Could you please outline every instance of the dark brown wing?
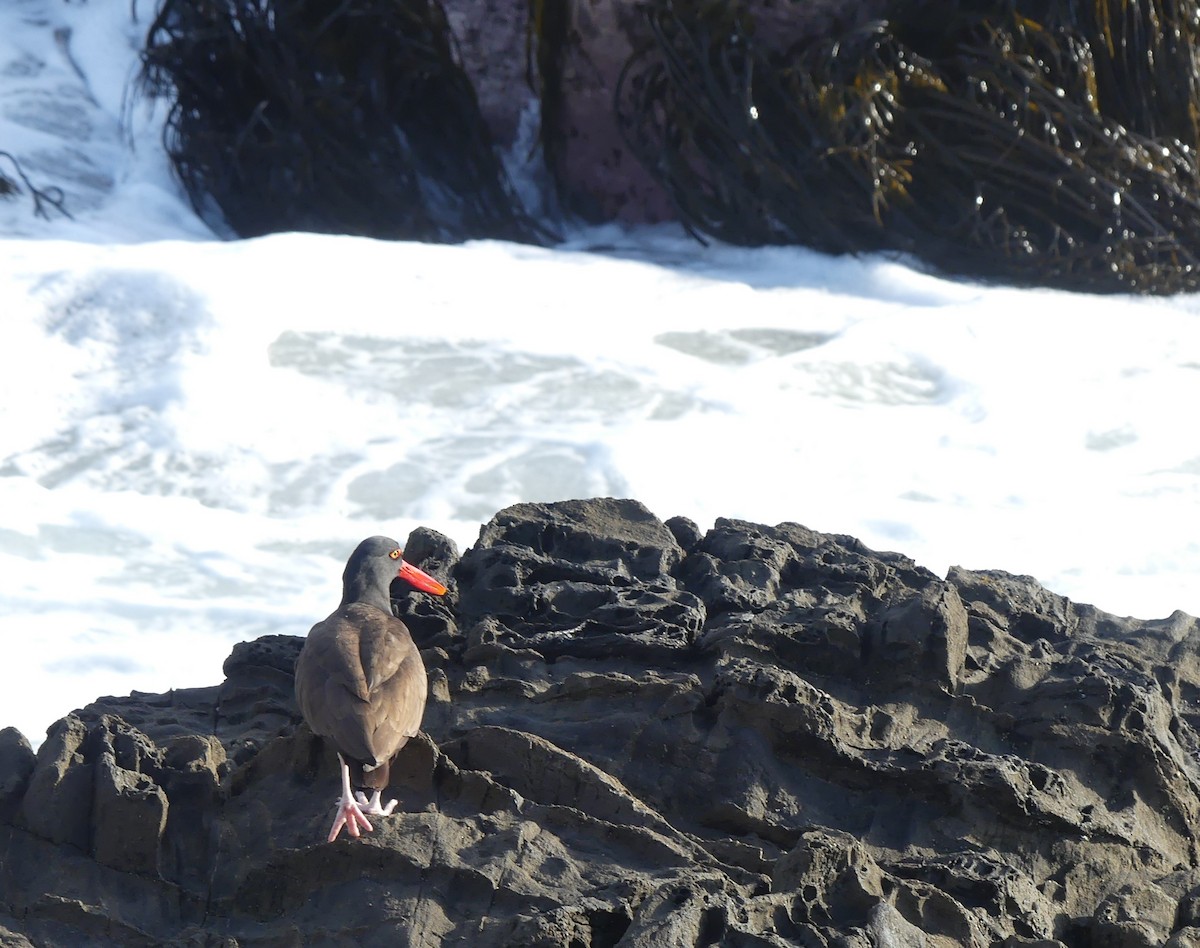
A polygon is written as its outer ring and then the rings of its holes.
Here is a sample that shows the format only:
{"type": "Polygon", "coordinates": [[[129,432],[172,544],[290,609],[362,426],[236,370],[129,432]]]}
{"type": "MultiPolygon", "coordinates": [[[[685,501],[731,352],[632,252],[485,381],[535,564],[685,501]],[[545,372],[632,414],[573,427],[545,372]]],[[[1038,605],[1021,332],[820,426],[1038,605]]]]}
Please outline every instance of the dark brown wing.
{"type": "Polygon", "coordinates": [[[427,695],[427,678],[421,657],[402,621],[372,606],[353,604],[339,610],[312,628],[296,664],[296,697],[302,713],[313,732],[329,739],[343,755],[371,766],[387,762],[419,728],[427,695]]]}

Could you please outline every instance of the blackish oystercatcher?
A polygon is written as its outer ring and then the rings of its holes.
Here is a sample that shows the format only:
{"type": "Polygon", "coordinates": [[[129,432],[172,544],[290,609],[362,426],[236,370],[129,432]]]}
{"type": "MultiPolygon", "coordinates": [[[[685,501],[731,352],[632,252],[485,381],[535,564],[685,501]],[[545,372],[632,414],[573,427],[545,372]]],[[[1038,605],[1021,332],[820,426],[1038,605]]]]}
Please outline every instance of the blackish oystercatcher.
{"type": "Polygon", "coordinates": [[[313,732],[331,742],[341,763],[342,793],[327,841],[334,842],[344,825],[353,838],[373,828],[366,815],[389,815],[397,805],[395,799],[383,806],[381,796],[388,783],[391,761],[408,740],[419,732],[427,695],[427,676],[421,657],[406,625],[392,614],[389,587],[397,576],[421,590],[437,595],[446,594],[446,586],[405,561],[397,542],[389,538],[378,536],[362,541],[349,558],[343,576],[343,593],[340,605],[331,615],[311,628],[295,666],[295,695],[304,718],[313,732]],[[356,787],[373,790],[370,800],[356,787]]]}

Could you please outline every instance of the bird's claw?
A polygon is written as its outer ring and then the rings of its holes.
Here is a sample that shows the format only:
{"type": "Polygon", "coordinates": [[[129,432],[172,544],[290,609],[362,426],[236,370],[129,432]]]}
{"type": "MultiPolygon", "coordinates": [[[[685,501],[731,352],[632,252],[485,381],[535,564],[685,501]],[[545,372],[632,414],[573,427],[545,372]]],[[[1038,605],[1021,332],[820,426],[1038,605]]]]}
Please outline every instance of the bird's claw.
{"type": "Polygon", "coordinates": [[[360,838],[360,828],[368,832],[374,831],[372,825],[364,815],[357,802],[350,800],[343,802],[339,800],[339,808],[328,837],[328,842],[334,842],[344,826],[351,837],[360,838]]]}
{"type": "Polygon", "coordinates": [[[373,815],[391,815],[396,807],[398,802],[397,800],[393,799],[384,806],[378,803],[374,803],[364,811],[373,815]]]}
{"type": "Polygon", "coordinates": [[[371,815],[391,815],[398,803],[394,798],[385,805],[381,802],[381,791],[376,791],[370,799],[361,791],[356,791],[355,795],[363,813],[371,815]]]}

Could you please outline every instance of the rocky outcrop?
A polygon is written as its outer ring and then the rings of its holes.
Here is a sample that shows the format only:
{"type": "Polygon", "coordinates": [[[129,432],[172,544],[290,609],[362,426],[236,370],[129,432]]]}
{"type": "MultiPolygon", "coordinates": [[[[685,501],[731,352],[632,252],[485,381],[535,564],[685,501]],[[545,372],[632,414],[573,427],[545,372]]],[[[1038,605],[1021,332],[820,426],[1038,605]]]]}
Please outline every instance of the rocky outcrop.
{"type": "Polygon", "coordinates": [[[300,723],[291,695],[291,668],[302,639],[279,635],[236,646],[219,687],[101,700],[57,722],[36,754],[15,730],[0,731],[0,944],[617,946],[1135,946],[1200,944],[1199,625],[1181,612],[1152,623],[1118,618],[1050,593],[1028,577],[955,569],[943,580],[903,557],[792,524],[766,526],[722,519],[706,534],[681,517],[663,523],[635,501],[605,499],[507,508],[462,556],[440,535],[420,529],[408,540],[408,555],[452,587],[444,600],[407,594],[395,603],[421,645],[432,684],[423,735],[404,750],[392,774],[401,809],[362,839],[322,843],[338,782],[333,754],[300,723]]]}

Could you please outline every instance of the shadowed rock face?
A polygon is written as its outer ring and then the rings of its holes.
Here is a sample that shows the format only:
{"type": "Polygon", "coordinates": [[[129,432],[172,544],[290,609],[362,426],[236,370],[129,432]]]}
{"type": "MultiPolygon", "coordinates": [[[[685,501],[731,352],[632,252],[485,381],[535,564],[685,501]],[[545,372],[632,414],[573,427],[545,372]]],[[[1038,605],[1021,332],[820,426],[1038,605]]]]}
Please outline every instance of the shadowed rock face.
{"type": "Polygon", "coordinates": [[[452,587],[445,600],[409,594],[395,602],[422,648],[432,683],[424,734],[405,749],[392,773],[402,809],[364,839],[321,843],[338,786],[334,755],[300,723],[291,695],[291,667],[303,639],[279,635],[236,646],[219,687],[101,700],[55,724],[37,755],[15,730],[0,731],[0,944],[287,945],[656,946],[1183,946],[1200,944],[1198,621],[1181,613],[1152,623],[1114,617],[1047,592],[1028,577],[954,569],[944,581],[899,554],[873,552],[852,538],[722,519],[705,535],[683,518],[662,523],[637,502],[612,499],[507,508],[460,559],[449,540],[422,529],[408,539],[408,555],[452,587]]]}

